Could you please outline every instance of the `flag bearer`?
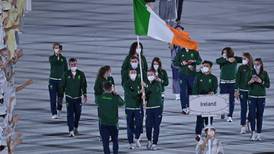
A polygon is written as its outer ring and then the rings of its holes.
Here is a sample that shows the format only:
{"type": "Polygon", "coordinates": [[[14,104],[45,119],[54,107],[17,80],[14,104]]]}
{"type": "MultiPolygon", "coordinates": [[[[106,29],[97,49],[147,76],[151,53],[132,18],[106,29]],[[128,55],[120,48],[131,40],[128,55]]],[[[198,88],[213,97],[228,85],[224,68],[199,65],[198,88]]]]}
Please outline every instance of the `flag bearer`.
{"type": "MultiPolygon", "coordinates": [[[[216,94],[218,86],[218,84],[217,77],[212,74],[211,75],[211,70],[213,63],[210,61],[203,61],[201,69],[201,72],[199,72],[195,81],[193,88],[193,94],[196,95],[211,95],[216,94]]],[[[204,127],[204,122],[207,126],[208,124],[208,119],[207,117],[197,116],[195,132],[196,134],[196,139],[199,140],[202,130],[204,127]]],[[[212,116],[211,119],[211,123],[213,119],[213,117],[212,116]]]]}
{"type": "Polygon", "coordinates": [[[59,115],[61,114],[63,97],[62,94],[59,93],[58,89],[61,82],[62,77],[64,73],[65,72],[69,69],[68,68],[66,57],[63,56],[61,52],[62,51],[61,46],[59,43],[53,43],[53,55],[49,56],[50,68],[49,87],[50,102],[52,117],[52,119],[56,119],[61,116],[59,115]]]}
{"type": "Polygon", "coordinates": [[[163,104],[161,96],[162,88],[161,82],[160,82],[156,80],[156,76],[154,70],[149,70],[147,73],[147,79],[148,79],[146,87],[146,97],[147,101],[146,114],[146,135],[148,140],[147,149],[157,150],[157,146],[160,129],[160,125],[162,120],[163,104]]]}
{"type": "Polygon", "coordinates": [[[246,118],[247,116],[247,109],[248,103],[247,105],[248,99],[248,87],[249,89],[248,80],[249,82],[248,75],[249,77],[252,72],[253,66],[253,59],[249,52],[245,52],[247,53],[243,53],[242,61],[242,65],[241,66],[240,65],[236,74],[236,78],[235,95],[237,99],[240,99],[241,109],[241,121],[240,123],[242,127],[240,132],[241,134],[245,134],[247,130],[246,118]]]}
{"type": "Polygon", "coordinates": [[[69,136],[73,137],[78,134],[78,127],[81,114],[82,106],[82,98],[81,98],[83,95],[83,102],[86,103],[87,101],[87,84],[85,74],[77,68],[77,62],[76,58],[70,58],[69,61],[70,70],[66,72],[65,72],[60,85],[60,92],[65,93],[66,98],[67,110],[67,122],[69,129],[69,136]]]}
{"type": "MultiPolygon", "coordinates": [[[[243,58],[234,56],[234,52],[232,48],[231,47],[227,47],[223,49],[221,53],[222,55],[223,56],[215,60],[218,65],[220,65],[221,72],[220,77],[220,93],[223,94],[229,94],[229,113],[227,119],[228,122],[232,122],[233,110],[234,112],[235,98],[234,96],[235,92],[235,86],[236,80],[235,82],[237,65],[238,63],[242,63],[242,59],[243,58]]],[[[224,115],[222,115],[222,118],[224,118],[224,115]]]]}
{"type": "Polygon", "coordinates": [[[109,144],[110,140],[109,141],[110,137],[111,137],[113,144],[113,152],[114,154],[118,154],[118,147],[119,149],[118,142],[118,107],[123,106],[124,102],[120,96],[114,93],[113,92],[112,84],[109,82],[105,82],[103,88],[104,86],[104,93],[100,96],[97,99],[96,103],[98,106],[99,112],[98,117],[99,115],[99,127],[100,133],[102,140],[104,152],[106,154],[110,154],[109,144]]]}
{"type": "Polygon", "coordinates": [[[194,79],[195,81],[196,69],[196,65],[202,64],[201,63],[202,59],[201,58],[198,51],[192,50],[186,48],[182,48],[182,50],[178,52],[175,58],[174,65],[179,67],[180,81],[180,98],[182,110],[182,114],[188,114],[189,112],[189,95],[192,94],[192,90],[194,79]]]}
{"type": "MultiPolygon", "coordinates": [[[[127,80],[123,78],[126,77],[128,78],[128,72],[131,68],[140,70],[139,57],[138,53],[137,52],[138,43],[136,42],[135,42],[131,44],[129,53],[124,60],[122,65],[121,72],[122,80],[122,84],[123,86],[123,82],[127,80]],[[138,61],[132,64],[131,62],[132,58],[132,57],[136,57],[136,58],[138,61]]],[[[148,68],[147,62],[145,56],[143,54],[143,47],[142,43],[139,43],[139,44],[141,51],[141,57],[143,74],[146,74],[146,72],[148,68]]]]}
{"type": "Polygon", "coordinates": [[[137,71],[133,69],[132,68],[129,72],[129,79],[125,82],[123,86],[125,94],[125,100],[126,106],[125,110],[127,122],[127,129],[128,141],[130,145],[129,147],[130,149],[134,149],[135,148],[133,139],[135,138],[136,147],[139,148],[141,147],[140,141],[140,137],[142,126],[143,119],[142,112],[141,90],[141,82],[140,77],[137,76],[137,71]]]}
{"type": "Polygon", "coordinates": [[[252,133],[251,140],[263,140],[261,139],[261,135],[263,120],[263,116],[265,104],[266,91],[267,90],[265,89],[270,87],[270,82],[268,74],[264,69],[263,63],[260,57],[254,60],[254,68],[252,71],[252,75],[250,75],[248,85],[249,83],[249,97],[250,101],[249,105],[250,113],[250,117],[251,129],[252,133]],[[257,132],[255,132],[255,124],[257,124],[257,132]]]}

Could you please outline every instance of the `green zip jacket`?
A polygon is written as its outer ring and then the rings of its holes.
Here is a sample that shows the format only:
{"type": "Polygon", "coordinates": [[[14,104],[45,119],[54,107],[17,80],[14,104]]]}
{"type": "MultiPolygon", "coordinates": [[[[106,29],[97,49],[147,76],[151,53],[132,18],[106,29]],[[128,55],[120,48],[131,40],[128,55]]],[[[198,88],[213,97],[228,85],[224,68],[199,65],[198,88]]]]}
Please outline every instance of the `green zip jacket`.
{"type": "Polygon", "coordinates": [[[50,67],[50,78],[59,79],[61,79],[65,71],[66,72],[68,69],[68,67],[66,58],[62,55],[60,53],[59,60],[58,58],[55,54],[49,57],[50,67]]]}
{"type": "Polygon", "coordinates": [[[248,91],[249,87],[248,82],[249,82],[249,78],[252,73],[252,67],[248,65],[241,65],[241,67],[240,65],[236,74],[236,83],[235,87],[237,90],[244,91],[248,91]]]}
{"type": "Polygon", "coordinates": [[[178,66],[180,69],[179,68],[180,73],[184,73],[182,74],[187,75],[195,76],[196,72],[196,65],[197,65],[201,64],[202,60],[200,56],[198,51],[192,50],[186,51],[185,47],[184,49],[183,47],[182,50],[177,53],[174,62],[174,66],[178,66]],[[182,64],[183,61],[187,61],[189,60],[195,60],[195,62],[191,64],[185,65],[182,64]],[[193,67],[193,70],[192,70],[189,68],[190,66],[193,67]]]}
{"type": "Polygon", "coordinates": [[[147,86],[145,90],[146,94],[147,103],[147,107],[161,107],[163,106],[162,101],[161,93],[162,91],[162,87],[161,83],[155,80],[154,81],[150,83],[148,80],[147,85],[147,86]]]}
{"type": "Polygon", "coordinates": [[[263,82],[262,83],[258,83],[256,82],[249,85],[249,97],[262,97],[266,96],[266,88],[269,88],[270,86],[270,80],[267,72],[265,71],[263,71],[258,74],[257,74],[255,70],[253,68],[252,72],[253,73],[249,76],[248,81],[250,81],[253,75],[257,75],[263,82]]]}
{"type": "Polygon", "coordinates": [[[210,92],[214,92],[215,94],[217,93],[218,83],[217,77],[212,74],[209,74],[207,75],[200,72],[199,72],[193,86],[193,93],[194,95],[205,94],[209,94],[210,92]]]}
{"type": "Polygon", "coordinates": [[[101,124],[113,126],[116,126],[118,123],[118,107],[119,107],[123,106],[125,102],[123,100],[119,95],[115,95],[111,93],[103,93],[102,95],[98,96],[98,101],[97,99],[96,103],[98,106],[98,115],[100,123],[101,124]]]}
{"type": "Polygon", "coordinates": [[[133,81],[130,79],[129,79],[125,82],[123,86],[124,90],[124,94],[126,106],[126,108],[140,108],[142,104],[141,97],[141,85],[140,78],[136,78],[136,79],[137,80],[133,81]]]}
{"type": "Polygon", "coordinates": [[[86,78],[84,72],[80,71],[81,70],[76,70],[76,74],[74,78],[73,79],[73,75],[71,71],[72,70],[67,70],[69,71],[65,72],[63,78],[62,77],[61,83],[59,89],[61,93],[66,93],[64,94],[68,97],[74,98],[78,98],[82,96],[82,95],[86,96],[87,94],[87,85],[86,78]]]}
{"type": "Polygon", "coordinates": [[[242,62],[242,58],[240,57],[234,57],[236,60],[232,63],[231,63],[226,59],[222,57],[221,57],[217,59],[216,58],[216,63],[220,65],[221,72],[220,77],[221,80],[232,81],[230,80],[235,80],[236,76],[237,64],[242,62]]]}
{"type": "Polygon", "coordinates": [[[157,70],[156,75],[158,75],[158,76],[161,80],[162,88],[162,92],[166,91],[165,90],[165,87],[168,86],[169,82],[168,76],[166,70],[162,69],[161,70],[157,70]]]}

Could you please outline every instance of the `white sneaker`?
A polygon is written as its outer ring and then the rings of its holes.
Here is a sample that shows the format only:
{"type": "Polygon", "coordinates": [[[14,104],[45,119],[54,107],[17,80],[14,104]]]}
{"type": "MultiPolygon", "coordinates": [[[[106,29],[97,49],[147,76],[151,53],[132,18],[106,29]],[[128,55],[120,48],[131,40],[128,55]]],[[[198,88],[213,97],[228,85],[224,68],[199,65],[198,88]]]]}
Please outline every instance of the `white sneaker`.
{"type": "Polygon", "coordinates": [[[60,118],[61,118],[61,110],[57,110],[57,117],[60,118]]]}
{"type": "Polygon", "coordinates": [[[232,120],[233,122],[232,117],[228,117],[227,120],[227,122],[232,122],[232,120]]]}
{"type": "Polygon", "coordinates": [[[149,149],[149,151],[152,147],[152,142],[150,141],[148,141],[147,145],[147,149],[149,149]]]}
{"type": "Polygon", "coordinates": [[[141,144],[139,139],[137,139],[136,142],[136,146],[137,148],[141,148],[141,144]]]}
{"type": "Polygon", "coordinates": [[[156,144],[152,144],[151,149],[154,150],[158,150],[157,145],[156,144]]]}
{"type": "Polygon", "coordinates": [[[188,108],[186,108],[187,114],[191,113],[190,112],[190,109],[188,108]]]}
{"type": "Polygon", "coordinates": [[[75,136],[74,131],[70,131],[69,134],[70,137],[74,137],[75,136]]]}
{"type": "Polygon", "coordinates": [[[240,133],[242,134],[246,134],[246,130],[247,130],[246,126],[242,126],[241,129],[240,133]]]}
{"type": "Polygon", "coordinates": [[[180,100],[180,94],[175,94],[175,98],[176,100],[180,100]]]}
{"type": "Polygon", "coordinates": [[[261,134],[259,133],[257,133],[256,140],[258,141],[262,141],[261,134]]]}
{"type": "Polygon", "coordinates": [[[255,141],[256,139],[256,135],[255,131],[252,132],[251,141],[255,141]]]}
{"type": "Polygon", "coordinates": [[[132,142],[129,146],[129,149],[134,150],[135,148],[134,144],[132,142]]]}
{"type": "Polygon", "coordinates": [[[54,115],[52,115],[52,119],[57,119],[58,118],[56,114],[54,115]]]}

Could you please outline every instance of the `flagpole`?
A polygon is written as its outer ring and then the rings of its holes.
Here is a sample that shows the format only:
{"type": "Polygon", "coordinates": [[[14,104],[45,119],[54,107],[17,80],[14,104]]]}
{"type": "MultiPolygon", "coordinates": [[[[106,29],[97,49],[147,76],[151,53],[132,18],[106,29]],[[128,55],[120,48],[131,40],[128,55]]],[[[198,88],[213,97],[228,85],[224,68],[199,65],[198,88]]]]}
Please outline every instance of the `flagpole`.
{"type": "MultiPolygon", "coordinates": [[[[139,63],[140,69],[141,80],[141,84],[142,98],[143,102],[143,107],[146,108],[146,104],[145,97],[144,98],[143,96],[145,96],[145,91],[143,83],[144,83],[143,80],[144,82],[143,78],[142,63],[141,52],[142,51],[138,52],[139,63]]],[[[137,37],[137,49],[140,49],[140,42],[138,34],[137,37]]]]}

